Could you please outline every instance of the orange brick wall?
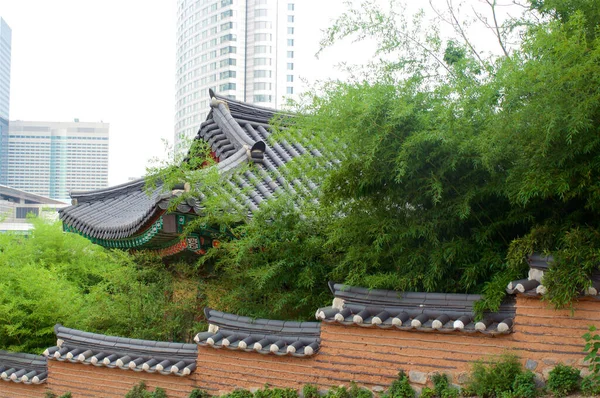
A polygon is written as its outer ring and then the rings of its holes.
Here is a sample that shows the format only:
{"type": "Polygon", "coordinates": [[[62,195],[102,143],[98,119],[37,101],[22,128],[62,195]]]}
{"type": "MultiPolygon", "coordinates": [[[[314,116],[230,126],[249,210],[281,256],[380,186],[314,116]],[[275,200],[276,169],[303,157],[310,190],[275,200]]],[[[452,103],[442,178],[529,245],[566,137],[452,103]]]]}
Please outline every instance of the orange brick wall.
{"type": "Polygon", "coordinates": [[[0,380],[0,398],[43,398],[46,391],[47,386],[43,384],[39,385],[17,383],[0,380]]]}
{"type": "Polygon", "coordinates": [[[545,379],[549,371],[558,363],[562,363],[583,369],[587,369],[583,361],[584,355],[583,348],[585,343],[582,337],[588,330],[589,325],[600,327],[600,301],[591,299],[583,299],[574,305],[574,311],[566,310],[556,311],[545,302],[536,298],[518,297],[516,314],[514,340],[524,364],[529,360],[529,367],[545,379]]]}
{"type": "Polygon", "coordinates": [[[58,395],[68,392],[72,393],[73,398],[86,397],[123,398],[130,389],[141,381],[145,381],[150,391],[156,387],[160,387],[166,390],[168,397],[179,398],[187,398],[195,386],[196,374],[184,377],[143,372],[136,372],[128,370],[116,369],[48,360],[48,367],[49,374],[47,386],[51,391],[58,395]]]}
{"type": "Polygon", "coordinates": [[[201,388],[213,395],[223,394],[237,388],[260,389],[267,383],[273,387],[286,387],[299,388],[309,383],[325,389],[340,385],[347,385],[352,381],[378,392],[390,385],[400,369],[408,373],[414,386],[418,387],[431,383],[427,380],[432,372],[443,372],[450,375],[453,383],[461,384],[466,380],[473,361],[490,359],[509,350],[520,356],[523,362],[542,379],[546,379],[549,371],[559,362],[585,369],[582,336],[592,324],[600,327],[600,301],[583,300],[576,304],[574,313],[568,310],[555,311],[537,298],[517,297],[517,308],[513,334],[493,337],[479,334],[399,331],[395,329],[364,328],[323,323],[321,329],[321,347],[318,354],[310,358],[284,357],[223,349],[198,347],[197,371],[189,377],[169,376],[48,360],[49,379],[46,385],[24,385],[0,381],[0,398],[25,397],[42,397],[47,388],[59,395],[70,391],[74,397],[108,397],[121,398],[135,385],[144,380],[151,390],[158,386],[165,389],[169,397],[187,397],[194,388],[201,388]]]}

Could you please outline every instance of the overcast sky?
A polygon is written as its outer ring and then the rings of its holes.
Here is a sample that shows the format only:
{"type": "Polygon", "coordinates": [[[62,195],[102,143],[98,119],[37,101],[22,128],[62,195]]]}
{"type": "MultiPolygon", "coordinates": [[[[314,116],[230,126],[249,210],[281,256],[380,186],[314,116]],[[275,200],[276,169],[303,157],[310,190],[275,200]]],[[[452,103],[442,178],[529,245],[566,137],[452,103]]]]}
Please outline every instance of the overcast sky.
{"type": "MultiPolygon", "coordinates": [[[[166,156],[162,140],[173,141],[174,123],[176,0],[0,0],[0,15],[12,29],[12,52],[10,120],[42,121],[102,121],[110,123],[109,185],[125,182],[130,177],[142,177],[150,158],[166,156]]],[[[297,8],[297,20],[305,32],[296,42],[307,66],[297,72],[311,81],[316,78],[335,77],[339,75],[334,65],[341,61],[358,62],[369,58],[369,45],[342,45],[327,51],[317,60],[312,56],[317,50],[321,33],[343,9],[341,0],[296,0],[304,5],[297,8]]]]}

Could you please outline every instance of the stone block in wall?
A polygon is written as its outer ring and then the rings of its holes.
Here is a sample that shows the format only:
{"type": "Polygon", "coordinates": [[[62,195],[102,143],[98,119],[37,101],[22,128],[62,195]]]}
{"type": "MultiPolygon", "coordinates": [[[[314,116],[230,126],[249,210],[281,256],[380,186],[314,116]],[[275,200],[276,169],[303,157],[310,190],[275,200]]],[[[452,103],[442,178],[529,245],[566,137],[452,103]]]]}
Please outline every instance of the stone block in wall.
{"type": "Polygon", "coordinates": [[[533,371],[537,368],[538,364],[538,362],[534,360],[530,359],[528,359],[525,364],[525,368],[529,370],[533,371]]]}
{"type": "Polygon", "coordinates": [[[428,375],[427,373],[413,370],[409,372],[409,380],[410,382],[423,385],[427,383],[428,379],[428,375]]]}

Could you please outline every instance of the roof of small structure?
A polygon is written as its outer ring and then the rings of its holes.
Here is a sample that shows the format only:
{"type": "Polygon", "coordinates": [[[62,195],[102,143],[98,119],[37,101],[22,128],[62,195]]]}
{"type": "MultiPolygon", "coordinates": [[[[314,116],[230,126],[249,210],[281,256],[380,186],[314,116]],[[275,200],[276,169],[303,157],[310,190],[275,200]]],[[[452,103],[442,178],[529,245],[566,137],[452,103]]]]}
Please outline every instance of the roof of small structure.
{"type": "Polygon", "coordinates": [[[23,353],[15,353],[0,350],[0,378],[5,381],[28,384],[38,384],[45,383],[48,375],[46,358],[42,356],[23,353]]]}
{"type": "Polygon", "coordinates": [[[190,375],[196,367],[197,346],[192,344],[152,341],[111,336],[86,332],[68,328],[58,324],[54,327],[57,338],[57,346],[48,348],[44,353],[47,358],[60,361],[66,361],[127,370],[144,371],[149,373],[174,374],[180,376],[190,375]]]}
{"type": "Polygon", "coordinates": [[[257,352],[263,354],[288,355],[298,357],[308,357],[317,353],[320,345],[320,322],[302,322],[255,319],[205,308],[205,314],[209,324],[209,331],[196,334],[195,341],[202,346],[209,346],[215,348],[225,348],[250,352],[257,352]]]}
{"type": "MultiPolygon", "coordinates": [[[[278,111],[244,103],[219,96],[211,91],[211,108],[206,121],[202,123],[195,139],[207,142],[218,159],[217,171],[225,175],[222,182],[230,188],[233,203],[247,208],[250,214],[257,209],[261,203],[271,198],[279,191],[311,190],[317,187],[311,181],[298,179],[289,182],[278,169],[297,156],[307,153],[307,149],[297,143],[289,143],[284,140],[270,144],[268,140],[274,128],[269,124],[278,111]],[[237,174],[228,172],[252,162],[256,167],[237,174]]],[[[66,230],[77,232],[91,239],[115,241],[135,238],[156,226],[161,215],[166,212],[175,193],[166,191],[160,185],[148,193],[144,188],[144,179],[105,189],[90,192],[72,193],[74,205],[59,211],[66,230]]],[[[176,212],[197,215],[201,210],[201,198],[191,198],[178,206],[176,212]]],[[[320,156],[318,150],[310,150],[311,155],[320,156]]],[[[140,247],[137,241],[132,245],[122,245],[126,247],[140,247]]],[[[111,246],[101,240],[97,243],[111,246]]]]}
{"type": "Polygon", "coordinates": [[[479,332],[492,335],[511,333],[513,322],[515,314],[515,301],[511,298],[502,304],[496,313],[485,313],[481,321],[475,321],[474,304],[482,296],[473,294],[466,294],[403,292],[355,287],[330,282],[329,286],[335,297],[332,306],[319,309],[316,314],[317,319],[330,323],[337,323],[345,325],[356,325],[364,327],[393,328],[408,330],[448,332],[460,331],[465,332],[479,332]]]}

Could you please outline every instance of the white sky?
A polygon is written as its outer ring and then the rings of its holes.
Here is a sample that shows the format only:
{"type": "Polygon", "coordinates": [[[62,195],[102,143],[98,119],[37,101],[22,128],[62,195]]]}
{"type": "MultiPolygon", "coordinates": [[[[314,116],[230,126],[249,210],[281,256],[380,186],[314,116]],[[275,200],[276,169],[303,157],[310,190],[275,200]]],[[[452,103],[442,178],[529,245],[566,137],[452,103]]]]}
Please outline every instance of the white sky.
{"type": "MultiPolygon", "coordinates": [[[[174,124],[176,0],[0,0],[0,15],[12,28],[12,51],[10,120],[45,121],[102,121],[110,123],[109,185],[125,182],[130,177],[142,177],[150,158],[166,156],[162,139],[173,141],[174,124]]],[[[297,72],[311,81],[317,78],[334,77],[339,74],[332,65],[342,61],[360,62],[368,58],[370,45],[342,45],[326,51],[319,60],[314,59],[321,33],[343,9],[342,0],[296,0],[297,19],[304,33],[296,41],[298,54],[303,57],[305,68],[297,72]]]]}

